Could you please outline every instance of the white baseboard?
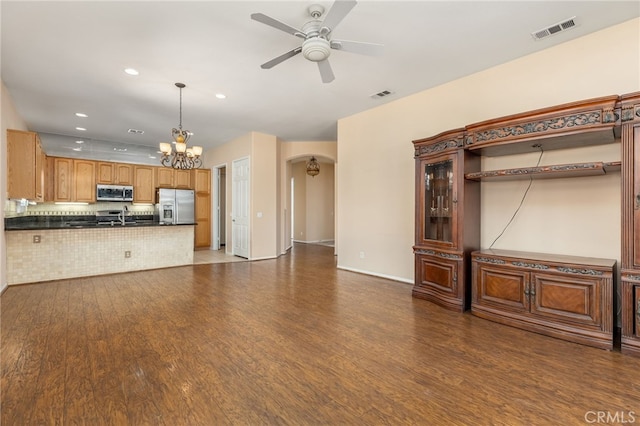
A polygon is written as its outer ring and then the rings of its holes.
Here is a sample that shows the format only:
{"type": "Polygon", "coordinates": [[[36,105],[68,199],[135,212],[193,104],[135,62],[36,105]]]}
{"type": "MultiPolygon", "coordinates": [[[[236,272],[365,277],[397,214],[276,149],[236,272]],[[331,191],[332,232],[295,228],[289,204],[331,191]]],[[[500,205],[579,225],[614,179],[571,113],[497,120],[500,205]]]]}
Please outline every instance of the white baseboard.
{"type": "Polygon", "coordinates": [[[414,285],[414,279],[408,279],[394,276],[385,274],[374,273],[370,271],[361,270],[354,268],[347,267],[339,265],[337,265],[337,268],[340,269],[358,273],[366,275],[374,276],[391,280],[409,284],[414,285]]]}

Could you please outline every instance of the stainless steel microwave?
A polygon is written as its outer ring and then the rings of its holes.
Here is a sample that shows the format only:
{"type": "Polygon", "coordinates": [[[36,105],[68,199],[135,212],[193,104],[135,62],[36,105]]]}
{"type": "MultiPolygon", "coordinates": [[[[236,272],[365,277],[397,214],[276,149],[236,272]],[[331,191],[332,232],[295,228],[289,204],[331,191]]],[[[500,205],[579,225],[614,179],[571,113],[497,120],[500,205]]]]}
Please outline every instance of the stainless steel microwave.
{"type": "Polygon", "coordinates": [[[117,185],[107,185],[97,184],[96,197],[97,201],[133,201],[133,186],[117,185]]]}

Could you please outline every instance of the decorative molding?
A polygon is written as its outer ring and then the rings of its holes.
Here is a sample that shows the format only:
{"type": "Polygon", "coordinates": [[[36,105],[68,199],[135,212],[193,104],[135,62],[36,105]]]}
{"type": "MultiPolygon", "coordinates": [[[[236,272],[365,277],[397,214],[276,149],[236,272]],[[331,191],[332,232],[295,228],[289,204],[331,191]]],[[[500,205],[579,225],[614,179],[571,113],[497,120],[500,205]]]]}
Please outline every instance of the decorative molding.
{"type": "Polygon", "coordinates": [[[443,258],[450,259],[459,260],[463,259],[461,255],[446,253],[439,252],[437,255],[443,258]]]}
{"type": "Polygon", "coordinates": [[[429,154],[446,150],[452,148],[457,148],[463,146],[463,142],[462,138],[457,138],[455,139],[444,140],[433,144],[420,146],[416,146],[415,153],[415,157],[422,155],[429,154]]]}
{"type": "Polygon", "coordinates": [[[627,279],[632,280],[640,281],[640,275],[623,275],[623,278],[627,279]]]}
{"type": "MultiPolygon", "coordinates": [[[[480,131],[474,133],[475,137],[475,142],[485,142],[517,136],[540,133],[551,131],[555,131],[566,128],[577,128],[599,124],[602,124],[602,111],[590,111],[566,116],[525,123],[518,125],[480,131]]],[[[475,143],[473,141],[469,144],[475,143]]]]}
{"type": "Polygon", "coordinates": [[[626,105],[622,105],[621,110],[621,120],[623,123],[635,120],[635,117],[640,117],[640,105],[628,104],[626,105]]]}
{"type": "Polygon", "coordinates": [[[512,261],[511,263],[516,266],[544,270],[549,269],[549,266],[540,264],[530,263],[518,261],[512,261]]]}
{"type": "Polygon", "coordinates": [[[442,252],[437,251],[428,249],[417,249],[416,251],[415,249],[415,254],[423,254],[441,257],[443,258],[457,260],[462,260],[463,258],[461,255],[442,252]]]}
{"type": "Polygon", "coordinates": [[[492,258],[482,257],[476,257],[475,260],[478,261],[487,263],[498,264],[506,264],[505,260],[492,258]]]}
{"type": "Polygon", "coordinates": [[[414,253],[419,254],[435,255],[436,253],[434,250],[418,249],[414,251],[416,252],[414,253]]]}
{"type": "Polygon", "coordinates": [[[589,275],[594,275],[599,276],[603,275],[603,272],[589,269],[578,269],[566,267],[558,267],[557,270],[561,272],[568,273],[578,274],[589,275]]]}

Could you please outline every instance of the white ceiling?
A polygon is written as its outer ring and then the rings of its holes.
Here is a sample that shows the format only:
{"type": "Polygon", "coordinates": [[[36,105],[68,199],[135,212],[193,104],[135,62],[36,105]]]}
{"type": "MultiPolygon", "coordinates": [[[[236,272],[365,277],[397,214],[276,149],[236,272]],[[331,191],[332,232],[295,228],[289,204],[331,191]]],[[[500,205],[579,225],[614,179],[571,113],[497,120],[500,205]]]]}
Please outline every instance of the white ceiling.
{"type": "Polygon", "coordinates": [[[17,109],[31,130],[40,132],[47,154],[155,164],[158,142],[169,141],[171,128],[179,125],[179,91],[173,83],[183,82],[183,127],[195,133],[190,143],[208,148],[225,143],[253,130],[274,135],[287,141],[337,140],[337,120],[391,101],[639,16],[640,1],[616,1],[360,1],[332,33],[333,38],[385,44],[383,56],[372,57],[332,50],[330,60],[336,80],[324,85],[315,64],[298,55],[266,71],[259,65],[300,45],[300,39],[250,19],[251,13],[260,12],[299,29],[309,18],[306,9],[311,4],[322,4],[328,11],[332,1],[45,1],[1,1],[1,75],[17,109]],[[578,26],[535,42],[530,33],[575,16],[578,26]],[[394,94],[377,100],[370,96],[386,89],[394,94]],[[131,66],[141,73],[133,78],[122,71],[131,66]],[[79,139],[85,140],[81,153],[72,150],[79,139]],[[128,129],[144,130],[142,135],[127,133],[128,129]],[[87,113],[89,118],[76,118],[75,112],[87,113]],[[216,93],[224,93],[228,98],[217,100],[216,93]],[[75,130],[76,125],[87,128],[86,133],[75,130]]]}

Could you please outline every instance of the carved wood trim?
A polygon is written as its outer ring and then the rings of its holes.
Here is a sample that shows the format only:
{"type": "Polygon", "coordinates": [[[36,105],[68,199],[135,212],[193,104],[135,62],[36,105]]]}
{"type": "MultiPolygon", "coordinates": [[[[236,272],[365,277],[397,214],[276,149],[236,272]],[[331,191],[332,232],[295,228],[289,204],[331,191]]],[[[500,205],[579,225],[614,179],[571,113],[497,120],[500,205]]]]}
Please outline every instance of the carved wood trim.
{"type": "Polygon", "coordinates": [[[611,130],[610,139],[613,139],[613,130],[619,120],[620,113],[616,108],[618,95],[599,98],[576,102],[504,117],[469,125],[466,128],[465,146],[470,149],[493,146],[513,142],[518,142],[556,136],[573,134],[581,132],[592,132],[602,130],[611,130]]]}

